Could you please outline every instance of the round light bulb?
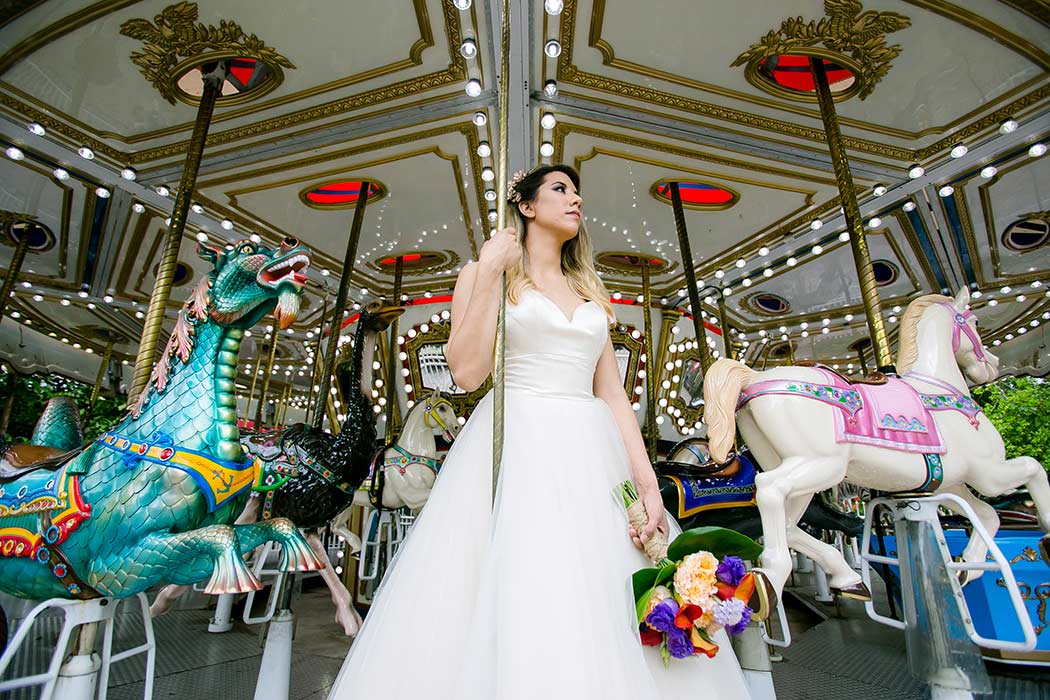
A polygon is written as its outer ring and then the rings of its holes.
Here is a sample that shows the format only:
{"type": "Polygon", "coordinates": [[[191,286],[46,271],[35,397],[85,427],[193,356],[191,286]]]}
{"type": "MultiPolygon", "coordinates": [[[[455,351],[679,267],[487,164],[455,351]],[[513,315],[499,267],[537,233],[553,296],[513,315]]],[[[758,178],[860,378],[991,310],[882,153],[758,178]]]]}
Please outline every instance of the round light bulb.
{"type": "Polygon", "coordinates": [[[553,97],[557,95],[558,91],[558,86],[556,81],[552,79],[553,80],[547,80],[544,84],[543,90],[544,94],[548,97],[553,97]]]}
{"type": "Polygon", "coordinates": [[[11,146],[6,149],[6,155],[11,159],[17,161],[23,160],[25,156],[23,152],[18,147],[11,146]]]}
{"type": "Polygon", "coordinates": [[[926,173],[923,167],[917,164],[910,166],[908,173],[909,178],[914,179],[921,177],[926,173]]]}
{"type": "Polygon", "coordinates": [[[563,9],[563,0],[545,0],[544,4],[544,8],[547,13],[553,16],[559,15],[563,9]]]}
{"type": "Polygon", "coordinates": [[[62,168],[56,168],[53,172],[54,177],[60,181],[64,181],[70,179],[70,175],[68,171],[62,168]]]}
{"type": "Polygon", "coordinates": [[[100,198],[105,199],[110,197],[110,190],[104,187],[98,187],[95,191],[96,195],[100,198]]]}
{"type": "Polygon", "coordinates": [[[477,56],[478,51],[478,47],[473,38],[467,38],[463,40],[460,49],[460,53],[464,58],[471,59],[477,56]]]}
{"type": "Polygon", "coordinates": [[[28,131],[37,136],[44,136],[46,132],[45,128],[40,124],[36,122],[33,122],[27,125],[28,131]]]}
{"type": "Polygon", "coordinates": [[[882,221],[879,217],[872,217],[868,223],[869,228],[876,228],[881,225],[882,221]]]}
{"type": "Polygon", "coordinates": [[[462,11],[468,10],[471,6],[473,0],[452,0],[454,6],[458,9],[462,11]]]}
{"type": "Polygon", "coordinates": [[[1027,154],[1031,157],[1040,157],[1045,154],[1047,150],[1047,146],[1042,143],[1038,143],[1031,146],[1027,154]]]}
{"type": "Polygon", "coordinates": [[[549,157],[553,155],[555,150],[553,144],[550,142],[543,142],[540,146],[540,154],[545,157],[549,157]]]}
{"type": "Polygon", "coordinates": [[[477,148],[477,153],[479,157],[486,158],[491,156],[492,150],[490,144],[486,141],[482,141],[477,148]]]}
{"type": "Polygon", "coordinates": [[[916,205],[914,201],[909,201],[903,204],[902,209],[906,212],[910,212],[916,210],[916,205]]]}
{"type": "Polygon", "coordinates": [[[873,187],[873,195],[876,197],[880,197],[886,194],[888,190],[887,186],[880,184],[878,184],[873,187]]]}
{"type": "Polygon", "coordinates": [[[995,176],[998,172],[996,166],[985,166],[980,172],[981,177],[985,179],[989,179],[995,176]]]}
{"type": "Polygon", "coordinates": [[[495,201],[497,196],[496,192],[492,189],[487,189],[484,194],[486,201],[495,201]]]}
{"type": "Polygon", "coordinates": [[[159,185],[154,188],[156,193],[161,196],[166,197],[170,195],[170,191],[169,188],[163,185],[159,185]]]}
{"type": "Polygon", "coordinates": [[[1017,121],[1011,118],[1010,118],[1001,123],[999,129],[999,133],[1004,135],[1016,131],[1019,125],[1017,121]]]}
{"type": "Polygon", "coordinates": [[[89,148],[85,146],[78,147],[78,155],[85,159],[90,160],[94,158],[94,152],[89,148]]]}
{"type": "Polygon", "coordinates": [[[134,169],[129,167],[126,167],[121,170],[120,174],[123,179],[130,181],[134,181],[137,177],[137,173],[134,169]]]}
{"type": "Polygon", "coordinates": [[[466,82],[464,89],[466,94],[471,97],[476,97],[480,95],[482,91],[482,84],[476,79],[471,79],[466,82]]]}
{"type": "Polygon", "coordinates": [[[555,39],[551,39],[544,44],[544,53],[550,58],[556,58],[561,54],[562,48],[559,42],[555,39]]]}
{"type": "Polygon", "coordinates": [[[938,191],[939,196],[944,197],[948,197],[954,194],[954,188],[950,185],[943,185],[938,191]]]}
{"type": "Polygon", "coordinates": [[[547,129],[553,129],[557,122],[556,118],[553,113],[549,112],[545,112],[542,116],[540,121],[542,128],[547,129]]]}
{"type": "Polygon", "coordinates": [[[495,178],[495,172],[490,167],[486,167],[482,169],[481,176],[482,180],[486,182],[492,182],[495,178]]]}
{"type": "Polygon", "coordinates": [[[479,111],[474,114],[472,119],[473,123],[477,126],[484,126],[487,122],[487,117],[486,113],[482,111],[479,111]]]}
{"type": "Polygon", "coordinates": [[[968,153],[968,147],[964,144],[961,143],[954,145],[950,152],[950,156],[953,158],[960,158],[964,156],[968,153]]]}
{"type": "Polygon", "coordinates": [[[823,227],[823,222],[819,219],[814,219],[810,224],[811,230],[818,230],[823,227]]]}
{"type": "Polygon", "coordinates": [[[132,206],[133,211],[140,214],[145,211],[145,206],[138,202],[135,202],[132,206]]]}

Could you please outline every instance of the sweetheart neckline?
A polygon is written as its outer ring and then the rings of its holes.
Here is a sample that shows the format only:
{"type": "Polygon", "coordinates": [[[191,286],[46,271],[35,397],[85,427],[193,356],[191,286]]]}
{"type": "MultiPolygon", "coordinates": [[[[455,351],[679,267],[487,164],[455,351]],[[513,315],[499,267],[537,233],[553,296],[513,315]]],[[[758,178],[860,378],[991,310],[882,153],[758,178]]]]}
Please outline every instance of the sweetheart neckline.
{"type": "Polygon", "coordinates": [[[554,307],[558,311],[560,316],[564,319],[571,325],[574,321],[579,310],[586,305],[594,303],[593,300],[586,300],[576,306],[573,310],[571,316],[567,316],[560,306],[544,293],[534,287],[529,287],[528,290],[534,292],[545,300],[554,307]]]}

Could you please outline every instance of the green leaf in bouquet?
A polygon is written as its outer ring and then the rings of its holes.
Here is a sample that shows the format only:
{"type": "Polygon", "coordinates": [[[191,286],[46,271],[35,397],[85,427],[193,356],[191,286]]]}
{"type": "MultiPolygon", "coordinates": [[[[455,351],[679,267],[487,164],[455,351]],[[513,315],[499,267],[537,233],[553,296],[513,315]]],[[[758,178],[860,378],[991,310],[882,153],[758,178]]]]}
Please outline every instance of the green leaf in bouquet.
{"type": "Polygon", "coordinates": [[[632,579],[637,614],[639,622],[643,622],[646,609],[655,587],[665,583],[673,578],[676,567],[675,562],[667,561],[658,568],[648,568],[639,570],[633,574],[632,579]]]}
{"type": "Polygon", "coordinates": [[[669,559],[680,560],[686,556],[701,551],[708,551],[720,559],[728,555],[734,555],[744,559],[757,559],[762,551],[762,547],[752,539],[734,530],[718,527],[706,526],[684,531],[670,544],[667,555],[669,559]]]}

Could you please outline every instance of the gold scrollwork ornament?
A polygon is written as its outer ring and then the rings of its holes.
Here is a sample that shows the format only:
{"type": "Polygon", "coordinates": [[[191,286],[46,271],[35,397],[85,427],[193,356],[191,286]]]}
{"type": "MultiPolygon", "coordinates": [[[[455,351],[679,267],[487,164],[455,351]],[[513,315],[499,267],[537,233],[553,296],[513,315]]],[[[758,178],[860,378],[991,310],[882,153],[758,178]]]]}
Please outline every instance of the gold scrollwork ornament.
{"type": "Polygon", "coordinates": [[[908,17],[894,12],[862,11],[862,4],[857,0],[824,0],[826,17],[807,22],[801,17],[785,19],[778,30],[772,30],[734,60],[732,66],[746,65],[754,70],[762,60],[790,53],[818,56],[834,60],[836,53],[853,59],[845,62],[851,69],[859,69],[855,77],[859,83],[857,94],[861,100],[870,95],[876,85],[889,71],[891,62],[901,54],[901,45],[887,45],[884,35],[909,27],[911,22],[908,17]]]}
{"type": "Polygon", "coordinates": [[[237,22],[222,20],[217,28],[198,22],[198,7],[196,3],[183,1],[166,7],[151,21],[144,19],[129,19],[120,26],[120,34],[143,41],[143,51],[131,53],[130,58],[140,69],[145,78],[155,87],[168,102],[174,105],[177,97],[175,84],[179,67],[185,63],[185,58],[218,54],[227,57],[252,58],[273,67],[296,68],[290,61],[254,34],[246,34],[237,22]]]}

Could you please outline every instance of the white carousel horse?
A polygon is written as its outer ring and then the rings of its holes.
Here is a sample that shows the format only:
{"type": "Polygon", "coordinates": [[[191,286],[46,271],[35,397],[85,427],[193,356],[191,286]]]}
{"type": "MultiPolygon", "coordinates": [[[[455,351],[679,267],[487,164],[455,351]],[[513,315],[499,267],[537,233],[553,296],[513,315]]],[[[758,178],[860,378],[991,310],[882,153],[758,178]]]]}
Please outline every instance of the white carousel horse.
{"type": "MultiPolygon", "coordinates": [[[[1027,455],[1007,460],[1001,436],[970,396],[963,372],[975,383],[987,383],[998,377],[998,359],[982,346],[974,314],[967,309],[970,294],[964,289],[953,299],[939,295],[926,295],[910,303],[901,321],[898,369],[902,377],[879,387],[848,383],[828,369],[791,366],[757,372],[736,361],[718,359],[703,382],[712,457],[722,461],[732,447],[737,423],[743,438],[765,470],[755,478],[765,541],[760,570],[771,593],[779,595],[791,569],[790,547],[816,560],[829,575],[832,589],[845,596],[870,601],[870,591],[835,548],[806,534],[796,524],[812,495],[845,480],[859,486],[890,492],[952,493],[970,505],[993,537],[1000,523],[994,509],[971,493],[967,485],[986,496],[1001,495],[1025,484],[1035,504],[1044,533],[1050,529],[1050,483],[1040,463],[1027,455]]],[[[981,538],[972,536],[962,555],[965,562],[984,562],[987,548],[981,538]]],[[[1045,534],[1039,545],[1045,560],[1050,537],[1045,534]]]]}
{"type": "MultiPolygon", "coordinates": [[[[387,509],[406,507],[416,511],[424,505],[436,480],[440,465],[434,433],[439,429],[447,441],[454,441],[461,428],[454,407],[438,390],[434,390],[409,411],[403,428],[395,444],[382,453],[383,464],[373,464],[375,489],[381,488],[382,506],[387,509]]],[[[363,547],[361,539],[351,530],[350,520],[354,506],[371,506],[368,497],[359,491],[352,505],[336,516],[330,524],[332,532],[343,538],[350,545],[351,554],[357,554],[363,547]]]]}
{"type": "Polygon", "coordinates": [[[414,511],[421,509],[425,503],[435,482],[440,465],[437,455],[437,450],[434,432],[439,429],[447,441],[452,442],[458,434],[461,427],[451,402],[435,389],[410,411],[396,443],[385,451],[382,467],[383,475],[382,506],[391,509],[406,507],[414,511]]]}

